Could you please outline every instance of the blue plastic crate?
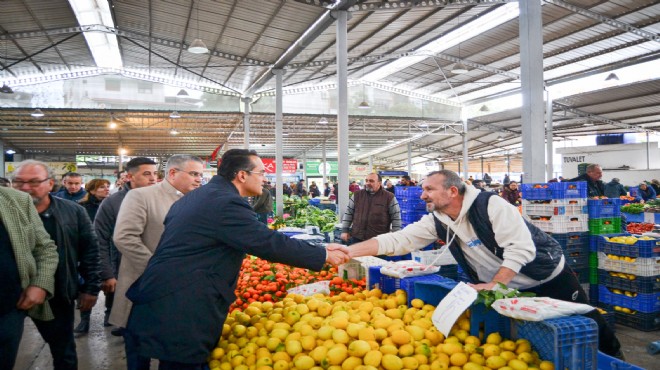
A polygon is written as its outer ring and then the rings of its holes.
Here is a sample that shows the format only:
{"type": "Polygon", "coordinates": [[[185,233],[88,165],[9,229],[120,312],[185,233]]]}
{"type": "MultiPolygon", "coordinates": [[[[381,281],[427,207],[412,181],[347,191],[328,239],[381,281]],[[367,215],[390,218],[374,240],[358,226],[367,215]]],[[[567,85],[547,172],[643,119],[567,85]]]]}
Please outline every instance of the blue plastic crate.
{"type": "Polygon", "coordinates": [[[614,276],[622,273],[608,271],[599,269],[598,271],[599,277],[599,283],[608,287],[639,293],[656,293],[660,292],[660,275],[656,276],[635,276],[634,279],[629,279],[628,277],[614,276]]]}
{"type": "Polygon", "coordinates": [[[426,202],[420,199],[407,199],[403,200],[397,201],[401,210],[410,211],[418,211],[422,212],[427,213],[426,208],[426,202]]]}
{"type": "Polygon", "coordinates": [[[419,276],[407,278],[398,279],[393,277],[385,276],[383,277],[389,279],[394,279],[394,285],[395,289],[402,289],[406,291],[408,300],[408,305],[410,305],[411,301],[416,298],[415,287],[415,282],[432,282],[445,280],[448,279],[436,274],[429,275],[419,276]]]}
{"type": "Polygon", "coordinates": [[[589,283],[589,267],[583,267],[581,268],[572,268],[573,272],[576,276],[580,284],[586,283],[589,283]]]}
{"type": "Polygon", "coordinates": [[[566,262],[572,269],[577,270],[581,270],[589,267],[589,254],[586,252],[578,255],[574,254],[570,256],[565,253],[564,255],[566,262]]]}
{"type": "Polygon", "coordinates": [[[590,284],[588,294],[589,301],[590,305],[595,306],[599,305],[598,304],[598,294],[599,290],[598,285],[590,284]]]}
{"type": "Polygon", "coordinates": [[[614,310],[613,306],[601,304],[602,308],[612,312],[614,312],[616,323],[630,327],[642,331],[653,331],[660,330],[660,312],[648,313],[637,312],[634,314],[630,314],[614,310]]]}
{"type": "Polygon", "coordinates": [[[589,217],[592,218],[620,217],[621,211],[620,212],[621,203],[620,199],[611,198],[609,199],[588,199],[588,209],[589,217]]]}
{"type": "Polygon", "coordinates": [[[571,246],[583,246],[588,247],[589,243],[589,232],[571,232],[569,233],[550,233],[550,236],[554,238],[562,247],[564,249],[571,246]]]}
{"type": "Polygon", "coordinates": [[[621,256],[651,258],[660,256],[660,238],[649,240],[638,240],[633,244],[629,244],[617,243],[606,240],[605,237],[609,238],[619,236],[629,236],[632,234],[624,233],[617,234],[600,235],[599,239],[598,248],[599,251],[607,254],[613,254],[621,256]]]}
{"type": "MultiPolygon", "coordinates": [[[[494,332],[500,332],[505,337],[511,337],[511,320],[508,318],[499,314],[495,310],[487,308],[482,304],[471,305],[470,312],[470,335],[478,336],[481,328],[484,332],[484,336],[494,332]]],[[[415,282],[415,294],[417,298],[421,299],[426,303],[437,306],[440,301],[456,286],[457,282],[449,279],[445,279],[437,281],[427,281],[415,282]]]]}
{"type": "Polygon", "coordinates": [[[639,188],[638,186],[636,187],[629,187],[628,191],[629,195],[629,196],[633,197],[637,197],[639,194],[639,188]]]}
{"type": "Polygon", "coordinates": [[[635,370],[645,370],[642,368],[623,361],[607,355],[599,351],[597,357],[598,364],[597,367],[598,370],[614,370],[618,369],[635,370]]]}
{"type": "Polygon", "coordinates": [[[395,192],[396,193],[394,193],[397,198],[419,198],[424,190],[421,187],[417,186],[395,186],[394,188],[395,192]]]}
{"type": "Polygon", "coordinates": [[[516,332],[518,337],[527,339],[532,343],[532,347],[539,353],[540,357],[553,362],[555,369],[594,369],[597,363],[598,341],[598,326],[594,320],[581,316],[570,316],[537,322],[525,321],[520,320],[516,321],[516,332]]]}
{"type": "Polygon", "coordinates": [[[551,183],[552,198],[555,199],[580,198],[587,198],[587,182],[557,182],[555,183],[551,183]]]}
{"type": "Polygon", "coordinates": [[[553,199],[553,195],[551,187],[552,183],[523,183],[521,187],[522,195],[522,199],[533,200],[542,200],[553,199]]]}
{"type": "Polygon", "coordinates": [[[622,212],[621,215],[626,218],[625,219],[627,223],[633,222],[640,223],[644,222],[644,213],[639,213],[635,214],[622,212]]]}
{"type": "Polygon", "coordinates": [[[611,292],[605,285],[599,285],[599,301],[609,305],[625,307],[635,311],[639,311],[645,313],[652,313],[660,311],[660,293],[638,293],[636,297],[629,297],[622,294],[618,294],[611,292]]]}
{"type": "Polygon", "coordinates": [[[424,216],[429,213],[428,212],[415,210],[416,211],[404,210],[402,208],[401,213],[401,218],[402,222],[413,223],[418,221],[424,216]]]}
{"type": "Polygon", "coordinates": [[[398,289],[403,289],[407,291],[411,291],[413,293],[408,295],[409,303],[414,297],[414,286],[411,284],[415,281],[438,281],[447,278],[441,277],[443,276],[433,274],[415,277],[401,279],[385,275],[380,272],[381,266],[369,266],[369,281],[367,282],[369,290],[377,286],[383,293],[389,294],[393,293],[398,289]]]}
{"type": "Polygon", "coordinates": [[[600,239],[598,235],[590,235],[589,238],[589,251],[592,252],[598,252],[598,247],[599,239],[600,239]]]}

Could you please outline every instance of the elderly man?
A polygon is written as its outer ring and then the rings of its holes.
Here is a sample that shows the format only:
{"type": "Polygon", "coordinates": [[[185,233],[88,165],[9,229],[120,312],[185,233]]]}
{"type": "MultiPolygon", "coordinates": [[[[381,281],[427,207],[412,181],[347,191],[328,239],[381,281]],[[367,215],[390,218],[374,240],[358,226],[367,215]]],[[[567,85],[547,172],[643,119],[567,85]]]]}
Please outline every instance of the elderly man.
{"type": "MultiPolygon", "coordinates": [[[[46,300],[53,296],[55,285],[55,273],[58,262],[57,248],[46,231],[32,202],[32,198],[27,194],[0,186],[0,281],[2,285],[0,292],[0,369],[13,369],[22,335],[26,313],[34,319],[46,321],[54,318],[46,300]]],[[[34,179],[34,185],[40,185],[39,179],[34,179]]]]}
{"type": "MultiPolygon", "coordinates": [[[[118,213],[125,197],[130,190],[150,186],[156,184],[157,164],[152,160],[145,157],[136,157],[126,163],[126,179],[120,190],[103,201],[98,210],[94,222],[94,226],[99,239],[101,267],[102,288],[106,297],[105,304],[106,308],[104,326],[110,326],[109,322],[114,296],[121,256],[114,245],[113,236],[118,213]]],[[[122,328],[115,328],[110,332],[116,336],[122,336],[122,328]]]]}
{"type": "Polygon", "coordinates": [[[83,187],[84,183],[82,177],[79,173],[73,172],[68,172],[62,176],[62,188],[58,191],[53,194],[55,196],[64,199],[71,200],[75,202],[79,201],[86,195],[86,191],[83,187]]]}
{"type": "MultiPolygon", "coordinates": [[[[171,206],[185,194],[201,186],[204,165],[200,158],[188,155],[175,155],[169,158],[165,168],[166,177],[163,181],[153,186],[143,187],[133,190],[126,194],[118,215],[113,238],[115,246],[122,255],[119,271],[115,297],[110,317],[110,323],[119,327],[126,327],[132,304],[125,296],[127,290],[143,272],[147,265],[157,246],[164,229],[163,222],[171,206]]],[[[149,369],[151,359],[138,356],[135,346],[130,336],[125,336],[126,357],[128,370],[149,369]]]]}
{"type": "MultiPolygon", "coordinates": [[[[350,252],[352,257],[381,254],[392,255],[403,255],[422,248],[438,239],[445,240],[451,253],[472,281],[471,286],[477,290],[491,289],[499,282],[516,289],[535,292],[538,296],[547,296],[563,300],[588,304],[587,297],[564,257],[561,246],[543,231],[526,222],[516,208],[491,192],[482,192],[471,186],[466,186],[457,174],[451,171],[443,170],[430,173],[423,184],[422,198],[427,204],[427,208],[431,213],[400,231],[383,235],[352,246],[350,252]]],[[[586,315],[598,322],[600,333],[599,343],[601,351],[611,355],[620,355],[620,345],[612,330],[596,309],[586,315]]]]}
{"type": "Polygon", "coordinates": [[[605,185],[601,179],[603,175],[603,172],[599,164],[589,164],[586,168],[586,173],[575,178],[566,181],[571,182],[586,181],[588,186],[587,193],[587,197],[605,196],[605,185]]]}
{"type": "Polygon", "coordinates": [[[353,197],[349,199],[348,207],[342,220],[342,230],[341,239],[351,244],[360,242],[390,231],[398,231],[401,227],[401,218],[399,205],[393,193],[385,190],[382,186],[382,179],[380,175],[375,173],[371,173],[366,177],[365,188],[355,193],[353,197]]]}
{"type": "Polygon", "coordinates": [[[32,198],[36,209],[47,232],[57,245],[59,260],[55,276],[55,293],[49,303],[55,318],[50,321],[32,319],[44,339],[49,345],[53,359],[54,369],[77,369],[77,357],[73,331],[75,300],[79,301],[81,311],[90,310],[96,302],[100,287],[99,254],[97,241],[92,224],[85,209],[76,203],[53,196],[48,194],[54,183],[52,169],[42,162],[31,160],[27,160],[18,164],[12,184],[15,189],[28,193],[32,198]],[[79,285],[79,275],[83,282],[79,285]]]}
{"type": "Polygon", "coordinates": [[[245,197],[259,195],[263,190],[264,166],[256,152],[243,149],[231,149],[224,154],[218,169],[218,175],[213,177],[208,184],[187,194],[172,206],[165,220],[165,229],[154,254],[141,277],[133,284],[126,295],[133,303],[126,334],[134,336],[141,356],[159,359],[159,370],[203,369],[212,350],[217,345],[230,304],[236,299],[234,292],[241,265],[247,253],[269,260],[319,271],[326,261],[335,264],[348,262],[348,248],[340,245],[326,249],[301,240],[291,239],[259,222],[245,197]]]}

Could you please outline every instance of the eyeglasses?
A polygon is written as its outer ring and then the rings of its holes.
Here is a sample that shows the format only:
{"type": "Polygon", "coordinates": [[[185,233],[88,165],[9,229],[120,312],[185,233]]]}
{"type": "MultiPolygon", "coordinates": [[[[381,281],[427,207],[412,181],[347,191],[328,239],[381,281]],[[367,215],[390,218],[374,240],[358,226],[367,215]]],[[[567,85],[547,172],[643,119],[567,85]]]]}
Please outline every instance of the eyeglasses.
{"type": "Polygon", "coordinates": [[[246,172],[251,174],[255,174],[260,176],[264,176],[266,172],[265,170],[263,171],[255,171],[243,170],[246,172]]]}
{"type": "Polygon", "coordinates": [[[172,168],[176,171],[182,172],[186,173],[195,178],[203,178],[203,173],[202,173],[195,171],[184,171],[180,169],[176,168],[172,168]]]}
{"type": "Polygon", "coordinates": [[[18,188],[22,187],[24,184],[28,184],[31,187],[37,187],[44,182],[50,179],[51,178],[46,178],[42,180],[33,179],[28,181],[25,181],[16,179],[12,181],[12,186],[18,188]]]}

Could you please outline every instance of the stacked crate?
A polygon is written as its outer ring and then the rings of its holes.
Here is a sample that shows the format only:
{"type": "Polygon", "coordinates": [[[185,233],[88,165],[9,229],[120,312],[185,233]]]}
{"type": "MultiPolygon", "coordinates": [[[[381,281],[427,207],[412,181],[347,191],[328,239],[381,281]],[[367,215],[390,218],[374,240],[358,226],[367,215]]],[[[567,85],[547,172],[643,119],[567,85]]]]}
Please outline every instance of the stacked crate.
{"type": "Polygon", "coordinates": [[[621,231],[621,200],[613,198],[606,198],[602,199],[588,199],[590,245],[589,268],[589,281],[590,285],[589,294],[590,300],[593,305],[597,305],[599,301],[599,296],[600,290],[598,286],[598,280],[599,276],[598,271],[599,266],[598,249],[598,245],[602,235],[620,233],[621,231]]]}
{"type": "Polygon", "coordinates": [[[639,238],[626,234],[599,235],[598,247],[599,275],[598,295],[599,305],[616,314],[616,322],[639,330],[648,331],[660,329],[660,238],[647,237],[639,238]]]}
{"type": "Polygon", "coordinates": [[[563,182],[561,183],[538,183],[522,185],[522,213],[530,222],[556,239],[562,247],[566,261],[578,276],[581,283],[588,284],[588,275],[589,263],[588,216],[586,193],[586,182],[563,182]]]}
{"type": "Polygon", "coordinates": [[[412,223],[416,222],[429,212],[426,211],[426,202],[420,198],[423,191],[422,187],[412,186],[395,186],[395,195],[401,211],[402,228],[412,223]]]}

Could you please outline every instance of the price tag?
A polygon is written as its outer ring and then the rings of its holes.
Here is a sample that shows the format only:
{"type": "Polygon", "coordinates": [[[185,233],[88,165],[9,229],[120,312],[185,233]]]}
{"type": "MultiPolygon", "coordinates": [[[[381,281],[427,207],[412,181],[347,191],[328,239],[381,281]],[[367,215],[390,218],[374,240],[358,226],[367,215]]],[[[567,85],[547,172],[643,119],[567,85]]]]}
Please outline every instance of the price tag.
{"type": "Polygon", "coordinates": [[[452,327],[460,315],[467,309],[468,309],[477,298],[478,293],[475,289],[460,281],[437,306],[432,316],[432,321],[434,325],[445,337],[449,336],[449,333],[452,327]]]}

